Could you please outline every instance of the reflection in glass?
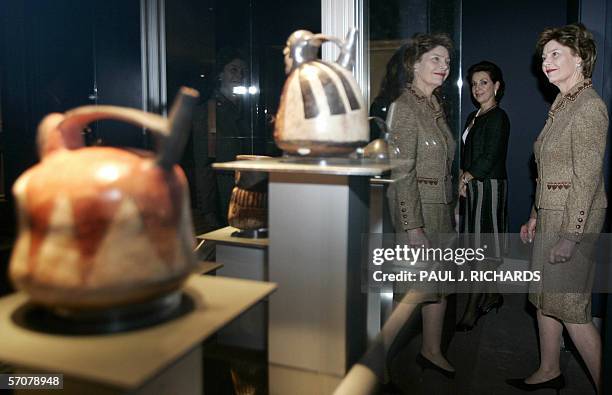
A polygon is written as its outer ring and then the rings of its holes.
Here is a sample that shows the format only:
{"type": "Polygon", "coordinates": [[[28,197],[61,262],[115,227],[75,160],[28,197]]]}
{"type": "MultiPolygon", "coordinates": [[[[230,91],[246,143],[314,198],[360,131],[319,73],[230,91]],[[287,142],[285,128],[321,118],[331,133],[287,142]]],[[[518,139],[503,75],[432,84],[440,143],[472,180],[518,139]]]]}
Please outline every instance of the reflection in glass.
{"type": "Polygon", "coordinates": [[[194,117],[191,136],[181,163],[189,180],[194,223],[197,233],[204,233],[227,224],[229,201],[234,182],[234,173],[212,170],[212,163],[236,160],[236,156],[245,154],[276,156],[282,154],[273,143],[274,120],[285,78],[282,50],[289,33],[299,29],[320,31],[321,8],[320,1],[310,0],[295,4],[287,4],[272,0],[261,0],[254,2],[247,0],[186,0],[179,2],[165,1],[166,60],[167,91],[170,96],[182,85],[194,87],[202,94],[194,117]]]}
{"type": "MultiPolygon", "coordinates": [[[[447,33],[455,44],[455,49],[451,56],[451,71],[446,84],[442,87],[442,96],[448,123],[456,139],[460,128],[460,88],[452,81],[458,81],[461,75],[460,62],[461,53],[460,36],[460,0],[439,2],[424,0],[388,0],[383,2],[370,2],[369,15],[370,35],[369,39],[370,55],[370,105],[371,115],[385,118],[388,105],[386,98],[389,94],[383,90],[384,83],[383,79],[389,67],[394,67],[392,57],[405,42],[416,33],[447,33]]],[[[373,128],[371,139],[377,138],[378,130],[373,128]]]]}

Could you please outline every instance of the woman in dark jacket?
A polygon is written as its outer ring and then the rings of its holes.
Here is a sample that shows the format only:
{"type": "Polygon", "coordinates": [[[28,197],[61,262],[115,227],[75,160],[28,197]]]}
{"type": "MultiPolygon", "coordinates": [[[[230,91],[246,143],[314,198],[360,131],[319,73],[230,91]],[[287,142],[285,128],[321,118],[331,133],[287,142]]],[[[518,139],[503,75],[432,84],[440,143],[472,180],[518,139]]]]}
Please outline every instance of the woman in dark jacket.
{"type": "MultiPolygon", "coordinates": [[[[462,231],[472,248],[482,248],[486,245],[486,261],[478,264],[477,270],[484,269],[485,265],[496,265],[500,263],[505,245],[505,233],[507,229],[507,183],[506,158],[510,126],[508,117],[498,104],[504,93],[504,82],[502,72],[498,66],[488,61],[482,61],[470,67],[468,71],[468,80],[471,85],[472,97],[480,108],[468,116],[465,129],[461,137],[461,174],[458,193],[465,198],[462,227],[462,231]]],[[[503,299],[496,289],[473,289],[469,296],[465,312],[457,327],[458,331],[470,331],[480,317],[494,308],[498,309],[503,304],[503,299]]]]}

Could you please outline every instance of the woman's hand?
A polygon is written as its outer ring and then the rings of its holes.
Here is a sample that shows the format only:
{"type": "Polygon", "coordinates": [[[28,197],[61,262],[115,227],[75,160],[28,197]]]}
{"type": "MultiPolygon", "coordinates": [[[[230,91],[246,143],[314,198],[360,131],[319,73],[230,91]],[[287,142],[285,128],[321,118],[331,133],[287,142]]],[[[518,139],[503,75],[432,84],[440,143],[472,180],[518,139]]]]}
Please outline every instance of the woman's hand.
{"type": "Polygon", "coordinates": [[[460,202],[458,198],[454,209],[455,228],[455,232],[459,233],[460,231],[460,202]]]}
{"type": "Polygon", "coordinates": [[[530,218],[527,223],[521,226],[520,233],[520,237],[523,243],[530,243],[534,240],[536,230],[537,220],[536,218],[530,218]]]}
{"type": "Polygon", "coordinates": [[[466,170],[465,172],[461,172],[459,186],[459,195],[465,198],[467,198],[467,194],[466,192],[467,188],[467,184],[472,180],[475,178],[468,172],[466,170]]]}
{"type": "Polygon", "coordinates": [[[416,248],[423,247],[428,248],[430,244],[424,232],[423,228],[416,228],[408,230],[408,239],[410,246],[416,248]]]}
{"type": "Polygon", "coordinates": [[[552,248],[550,252],[549,262],[552,264],[562,263],[570,260],[575,250],[576,242],[561,237],[557,243],[552,248]]]}
{"type": "Polygon", "coordinates": [[[458,191],[459,196],[466,198],[467,198],[467,184],[465,184],[462,182],[459,184],[458,191]]]}

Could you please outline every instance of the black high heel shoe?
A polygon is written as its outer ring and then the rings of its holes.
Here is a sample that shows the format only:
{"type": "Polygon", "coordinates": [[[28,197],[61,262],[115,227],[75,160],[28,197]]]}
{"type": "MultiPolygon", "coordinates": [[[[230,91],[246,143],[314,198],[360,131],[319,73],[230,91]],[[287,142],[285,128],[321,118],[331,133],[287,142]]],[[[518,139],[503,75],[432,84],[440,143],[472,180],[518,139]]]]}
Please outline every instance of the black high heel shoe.
{"type": "Polygon", "coordinates": [[[487,314],[492,310],[495,309],[497,314],[504,302],[503,296],[500,294],[498,298],[492,303],[488,305],[483,307],[479,306],[476,312],[476,317],[472,325],[461,322],[456,325],[456,332],[468,332],[472,330],[476,325],[480,318],[487,314]]]}
{"type": "Polygon", "coordinates": [[[456,372],[447,370],[437,365],[420,353],[416,356],[416,361],[423,371],[426,369],[430,369],[435,371],[450,379],[454,379],[456,372]]]}
{"type": "Polygon", "coordinates": [[[560,375],[552,379],[542,382],[538,383],[530,384],[525,383],[524,378],[512,379],[507,379],[506,383],[514,387],[523,391],[530,392],[542,389],[552,389],[556,390],[557,395],[559,395],[560,391],[565,387],[565,380],[563,374],[560,375]]]}
{"type": "Polygon", "coordinates": [[[482,315],[484,315],[488,314],[491,310],[495,309],[497,314],[504,302],[504,300],[503,295],[499,294],[498,295],[498,299],[486,306],[480,307],[481,312],[482,310],[482,315]]]}

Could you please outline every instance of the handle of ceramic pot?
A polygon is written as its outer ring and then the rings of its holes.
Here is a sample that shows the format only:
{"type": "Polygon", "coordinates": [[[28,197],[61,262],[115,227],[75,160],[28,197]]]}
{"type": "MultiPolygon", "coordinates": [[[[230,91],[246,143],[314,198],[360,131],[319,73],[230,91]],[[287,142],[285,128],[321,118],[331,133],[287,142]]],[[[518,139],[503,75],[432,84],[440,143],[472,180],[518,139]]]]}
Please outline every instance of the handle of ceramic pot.
{"type": "Polygon", "coordinates": [[[315,34],[309,39],[309,43],[314,42],[312,41],[317,42],[319,48],[323,43],[330,42],[336,44],[341,51],[344,51],[344,42],[340,39],[336,37],[320,33],[319,34],[315,34]]]}
{"type": "Polygon", "coordinates": [[[114,106],[83,106],[69,111],[64,114],[49,114],[41,123],[38,130],[38,143],[39,153],[42,158],[57,150],[64,149],[76,149],[84,146],[84,140],[81,131],[90,123],[100,120],[118,120],[144,127],[153,132],[157,139],[157,162],[165,168],[170,168],[179,160],[187,140],[192,114],[200,93],[190,88],[182,87],[179,91],[173,105],[168,120],[158,115],[129,108],[114,106]]]}
{"type": "Polygon", "coordinates": [[[323,34],[315,34],[309,41],[316,40],[321,41],[321,44],[327,42],[332,42],[338,46],[340,53],[336,59],[336,63],[346,69],[350,70],[354,55],[355,41],[357,37],[357,29],[353,27],[350,28],[345,41],[336,37],[323,34]]]}

